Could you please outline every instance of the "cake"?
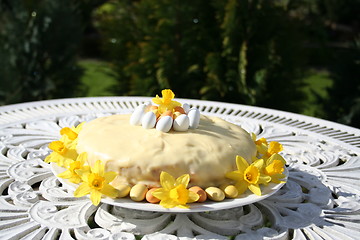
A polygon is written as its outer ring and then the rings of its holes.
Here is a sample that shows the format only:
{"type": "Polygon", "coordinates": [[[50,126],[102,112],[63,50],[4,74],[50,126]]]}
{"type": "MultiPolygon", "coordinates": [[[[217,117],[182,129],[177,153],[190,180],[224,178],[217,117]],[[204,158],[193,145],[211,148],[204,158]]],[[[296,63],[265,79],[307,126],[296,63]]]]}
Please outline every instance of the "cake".
{"type": "Polygon", "coordinates": [[[61,139],[50,143],[49,148],[54,151],[44,160],[48,162],[55,162],[65,170],[57,176],[80,185],[73,194],[78,197],[90,194],[90,198],[95,205],[99,204],[102,195],[114,198],[130,196],[132,200],[137,201],[147,200],[152,203],[158,203],[166,208],[179,207],[188,207],[187,203],[198,201],[204,201],[208,198],[215,201],[221,201],[225,198],[237,198],[247,189],[258,195],[261,195],[260,185],[266,185],[270,182],[280,183],[283,176],[285,161],[278,153],[282,150],[282,145],[276,142],[267,142],[265,138],[257,139],[255,135],[251,135],[239,126],[219,118],[201,115],[199,110],[173,100],[175,95],[171,90],[162,90],[162,99],[158,96],[152,100],[156,105],[145,103],[137,106],[132,114],[114,115],[98,118],[71,128],[67,127],[60,130],[61,139]]]}
{"type": "Polygon", "coordinates": [[[85,125],[79,134],[77,148],[78,153],[87,152],[89,165],[93,165],[100,158],[108,171],[115,171],[118,175],[117,181],[134,185],[138,183],[142,183],[152,187],[159,187],[159,177],[162,170],[176,177],[187,173],[190,174],[190,185],[195,185],[205,188],[211,186],[221,185],[225,180],[225,174],[237,168],[234,160],[238,154],[250,162],[256,154],[256,147],[249,134],[240,127],[225,121],[219,118],[202,116],[198,128],[182,132],[171,131],[166,133],[154,129],[145,129],[139,126],[134,126],[129,124],[130,115],[113,115],[93,120],[85,125]]]}

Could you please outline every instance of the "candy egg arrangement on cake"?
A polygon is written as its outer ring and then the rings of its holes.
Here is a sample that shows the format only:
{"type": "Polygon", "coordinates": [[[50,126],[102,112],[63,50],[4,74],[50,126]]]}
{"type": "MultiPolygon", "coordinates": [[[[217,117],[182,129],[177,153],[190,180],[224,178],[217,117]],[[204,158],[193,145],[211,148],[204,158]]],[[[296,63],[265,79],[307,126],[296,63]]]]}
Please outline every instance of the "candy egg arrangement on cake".
{"type": "Polygon", "coordinates": [[[160,104],[159,106],[153,105],[150,103],[142,104],[135,108],[135,109],[131,116],[130,121],[130,125],[142,125],[142,127],[146,129],[155,128],[160,131],[164,132],[168,132],[172,129],[182,132],[191,129],[195,129],[198,127],[200,120],[200,111],[196,108],[190,108],[190,105],[186,103],[182,104],[178,102],[172,100],[175,96],[171,90],[164,90],[162,93],[164,100],[161,100],[159,96],[153,99],[154,102],[160,104]],[[167,104],[167,107],[163,107],[161,104],[167,104]]]}
{"type": "Polygon", "coordinates": [[[171,90],[167,89],[162,91],[162,98],[157,96],[151,100],[155,105],[149,103],[139,105],[131,115],[114,115],[95,119],[87,123],[82,123],[75,127],[66,127],[60,130],[61,137],[58,141],[50,142],[49,147],[52,151],[50,155],[46,157],[45,162],[54,162],[65,170],[56,176],[79,185],[74,193],[75,198],[89,195],[93,204],[98,206],[103,196],[114,198],[129,198],[137,202],[157,203],[166,208],[178,207],[183,208],[190,207],[188,203],[210,201],[222,201],[226,198],[239,198],[248,188],[253,194],[261,195],[261,186],[266,186],[270,181],[277,184],[283,182],[285,165],[285,160],[278,153],[282,151],[282,145],[277,142],[269,142],[264,138],[257,139],[255,134],[250,135],[239,126],[214,117],[201,116],[199,110],[173,100],[175,96],[171,90]]]}

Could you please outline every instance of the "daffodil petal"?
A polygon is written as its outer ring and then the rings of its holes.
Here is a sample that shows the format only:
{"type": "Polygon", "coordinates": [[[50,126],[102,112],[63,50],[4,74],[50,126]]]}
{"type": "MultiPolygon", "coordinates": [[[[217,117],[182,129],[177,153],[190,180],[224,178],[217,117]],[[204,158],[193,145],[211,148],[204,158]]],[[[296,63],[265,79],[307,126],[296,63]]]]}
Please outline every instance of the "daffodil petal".
{"type": "Polygon", "coordinates": [[[172,208],[177,206],[178,204],[177,202],[170,199],[166,199],[168,200],[161,200],[159,204],[165,208],[172,208]]]}
{"type": "Polygon", "coordinates": [[[73,128],[73,130],[77,133],[79,133],[82,129],[84,125],[86,122],[81,122],[80,124],[73,128]]]}
{"type": "Polygon", "coordinates": [[[242,171],[237,170],[239,171],[234,171],[226,173],[225,176],[225,177],[230,179],[240,181],[238,180],[243,180],[243,178],[244,172],[242,171]]]}
{"type": "Polygon", "coordinates": [[[173,176],[166,172],[162,171],[160,175],[160,181],[161,185],[164,189],[168,190],[172,189],[175,185],[175,180],[173,176]]]}
{"type": "Polygon", "coordinates": [[[248,183],[245,181],[240,181],[236,183],[235,186],[236,187],[238,191],[238,195],[242,194],[246,191],[248,187],[248,183]]]}
{"type": "Polygon", "coordinates": [[[117,173],[112,171],[108,172],[107,172],[104,174],[105,182],[108,183],[114,180],[117,175],[117,173]]]}
{"type": "Polygon", "coordinates": [[[54,152],[53,152],[47,156],[44,160],[47,164],[48,163],[52,162],[52,159],[54,152]]]}
{"type": "Polygon", "coordinates": [[[279,142],[274,141],[269,143],[269,147],[268,151],[270,154],[274,154],[282,151],[283,149],[282,143],[281,145],[279,142]]]}
{"type": "Polygon", "coordinates": [[[257,138],[256,134],[252,132],[251,135],[252,140],[255,142],[257,138]]]}
{"type": "Polygon", "coordinates": [[[84,182],[87,182],[88,180],[88,176],[89,178],[90,171],[89,171],[85,169],[78,169],[74,171],[76,172],[74,173],[77,173],[81,178],[84,182]]]}
{"type": "Polygon", "coordinates": [[[159,113],[165,113],[163,112],[167,111],[167,107],[164,105],[159,105],[158,110],[159,113]]]}
{"type": "Polygon", "coordinates": [[[100,202],[102,194],[101,193],[101,192],[94,190],[91,192],[90,199],[92,201],[93,205],[97,206],[100,202]]]}
{"type": "Polygon", "coordinates": [[[155,98],[152,98],[152,100],[154,103],[159,105],[163,103],[161,99],[157,94],[155,98]]]}
{"type": "Polygon", "coordinates": [[[57,177],[64,178],[64,179],[68,179],[72,177],[73,175],[73,173],[69,170],[67,170],[57,175],[57,177]]]}
{"type": "Polygon", "coordinates": [[[79,154],[76,160],[81,162],[83,165],[87,160],[88,156],[87,152],[82,152],[84,153],[79,154]]]}
{"type": "Polygon", "coordinates": [[[188,201],[186,202],[190,203],[195,202],[199,199],[199,195],[194,192],[190,191],[189,192],[188,201]]]}
{"type": "Polygon", "coordinates": [[[253,163],[251,164],[260,170],[262,170],[264,166],[265,162],[263,159],[259,159],[257,160],[253,163]]]}
{"type": "Polygon", "coordinates": [[[161,93],[162,93],[162,97],[165,99],[172,99],[176,96],[175,95],[172,90],[168,89],[163,89],[161,93]]]}
{"type": "Polygon", "coordinates": [[[182,104],[176,101],[171,101],[171,103],[170,103],[168,108],[172,109],[178,106],[181,106],[182,104]]]}
{"type": "Polygon", "coordinates": [[[83,181],[81,179],[79,176],[73,176],[68,179],[68,180],[73,183],[78,184],[83,181]]]}
{"type": "Polygon", "coordinates": [[[270,182],[272,178],[272,177],[265,175],[260,175],[258,182],[258,184],[266,184],[270,182]]]}
{"type": "Polygon", "coordinates": [[[97,160],[94,165],[92,169],[92,172],[97,174],[101,176],[105,175],[104,174],[104,165],[103,165],[101,160],[97,160]]]}
{"type": "Polygon", "coordinates": [[[81,197],[86,195],[90,193],[91,189],[85,181],[84,183],[83,183],[75,190],[74,195],[76,197],[81,197]]]}
{"type": "Polygon", "coordinates": [[[119,191],[112,186],[108,184],[105,184],[101,190],[101,193],[111,198],[116,198],[118,196],[119,192],[119,191]]]}
{"type": "Polygon", "coordinates": [[[190,180],[190,178],[189,174],[185,174],[177,178],[175,182],[175,186],[177,186],[181,184],[185,186],[185,188],[186,188],[190,180]]]}
{"type": "Polygon", "coordinates": [[[285,166],[286,162],[285,159],[279,154],[276,153],[272,155],[271,156],[268,160],[267,162],[267,166],[269,164],[273,161],[277,160],[281,161],[285,166]]]}
{"type": "Polygon", "coordinates": [[[158,188],[160,189],[155,189],[157,190],[153,191],[152,195],[157,198],[161,200],[163,200],[169,198],[169,191],[168,191],[163,188],[158,188]]]}
{"type": "Polygon", "coordinates": [[[248,187],[250,191],[259,196],[261,196],[261,190],[258,184],[250,184],[248,187]]]}
{"type": "Polygon", "coordinates": [[[176,207],[186,209],[187,209],[191,206],[184,204],[179,204],[181,205],[177,205],[176,207]]]}
{"type": "Polygon", "coordinates": [[[243,171],[249,166],[248,162],[242,157],[238,155],[237,157],[236,155],[236,163],[238,170],[243,171]]]}

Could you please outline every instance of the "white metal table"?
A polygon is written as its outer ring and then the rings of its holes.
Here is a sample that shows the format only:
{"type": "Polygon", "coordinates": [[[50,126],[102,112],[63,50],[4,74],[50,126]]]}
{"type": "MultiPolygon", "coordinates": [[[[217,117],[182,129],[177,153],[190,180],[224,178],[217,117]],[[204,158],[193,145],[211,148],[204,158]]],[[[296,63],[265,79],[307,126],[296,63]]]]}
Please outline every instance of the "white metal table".
{"type": "Polygon", "coordinates": [[[295,114],[267,109],[234,104],[205,101],[177,99],[191,104],[199,108],[203,114],[219,116],[271,141],[280,141],[284,146],[284,155],[288,162],[289,179],[282,189],[268,199],[241,207],[225,210],[185,214],[149,212],[129,209],[102,204],[97,207],[93,206],[88,198],[76,198],[59,182],[43,159],[50,152],[46,144],[59,138],[59,130],[63,127],[76,125],[80,122],[87,121],[103,115],[130,113],[138,104],[151,99],[143,97],[110,97],[108,98],[86,98],[43,101],[5,106],[0,108],[0,239],[201,239],[356,239],[360,239],[360,130],[331,122],[295,114]]]}

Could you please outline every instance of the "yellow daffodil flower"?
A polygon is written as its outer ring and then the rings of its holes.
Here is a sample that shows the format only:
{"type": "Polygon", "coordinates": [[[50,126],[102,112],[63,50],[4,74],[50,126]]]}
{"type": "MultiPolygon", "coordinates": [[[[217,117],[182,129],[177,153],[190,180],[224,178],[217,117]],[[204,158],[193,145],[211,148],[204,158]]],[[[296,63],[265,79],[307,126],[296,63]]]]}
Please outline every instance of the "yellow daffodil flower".
{"type": "Polygon", "coordinates": [[[252,132],[251,136],[256,146],[257,150],[260,155],[258,155],[258,157],[262,157],[266,159],[273,155],[274,154],[276,154],[282,151],[283,150],[283,146],[279,142],[273,141],[269,143],[268,143],[266,139],[264,138],[257,139],[257,136],[253,133],[252,132]]]}
{"type": "Polygon", "coordinates": [[[276,154],[282,151],[283,149],[283,145],[278,142],[272,141],[274,142],[270,142],[268,147],[267,156],[268,157],[269,157],[274,154],[276,154]]]}
{"type": "Polygon", "coordinates": [[[71,140],[75,140],[77,138],[78,134],[70,128],[69,127],[65,127],[61,129],[60,132],[61,135],[65,135],[71,140]]]}
{"type": "Polygon", "coordinates": [[[77,184],[81,182],[82,180],[81,178],[76,171],[79,170],[90,172],[90,167],[88,166],[84,166],[87,160],[87,153],[85,152],[83,153],[82,153],[77,157],[76,161],[70,163],[68,169],[62,173],[58,174],[57,176],[61,178],[67,179],[71,182],[77,184]]]}
{"type": "Polygon", "coordinates": [[[271,181],[271,177],[264,175],[262,171],[264,167],[265,163],[263,159],[259,159],[255,161],[250,165],[248,163],[243,157],[237,155],[236,159],[236,163],[238,170],[227,173],[226,176],[228,178],[236,181],[235,187],[237,188],[239,195],[243,193],[248,189],[255,194],[261,196],[261,190],[259,184],[266,184],[271,181]]]}
{"type": "Polygon", "coordinates": [[[90,194],[90,199],[96,207],[100,202],[102,195],[105,195],[111,198],[117,198],[119,191],[109,184],[112,180],[113,181],[117,174],[114,172],[105,172],[105,166],[99,159],[90,170],[92,171],[87,171],[83,169],[75,170],[75,171],[81,178],[83,182],[75,191],[74,194],[75,197],[81,197],[90,194]]]}
{"type": "Polygon", "coordinates": [[[265,174],[271,177],[271,182],[278,183],[284,182],[279,179],[283,179],[285,176],[283,173],[285,169],[286,160],[280,155],[275,153],[271,157],[266,160],[264,171],[265,174]]]}
{"type": "Polygon", "coordinates": [[[160,114],[161,114],[166,111],[169,110],[173,111],[176,106],[181,106],[182,104],[176,101],[171,100],[174,99],[175,95],[170,89],[165,89],[163,90],[162,91],[162,98],[160,98],[157,94],[155,98],[151,99],[154,103],[159,105],[158,110],[160,114]]]}
{"type": "Polygon", "coordinates": [[[257,152],[262,155],[267,153],[268,147],[268,143],[266,139],[264,138],[257,139],[257,137],[253,132],[251,135],[252,139],[254,142],[256,146],[257,152]]]}
{"type": "Polygon", "coordinates": [[[76,159],[78,155],[75,148],[68,148],[68,146],[66,146],[64,142],[60,141],[53,141],[47,146],[53,151],[51,154],[46,157],[44,161],[47,163],[54,162],[58,164],[59,166],[67,168],[71,162],[72,162],[76,159]]]}
{"type": "Polygon", "coordinates": [[[159,204],[165,208],[171,208],[175,207],[184,208],[190,208],[186,203],[191,203],[196,201],[199,199],[199,195],[194,192],[187,190],[187,186],[190,180],[189,174],[185,174],[181,176],[175,180],[173,176],[166,172],[161,172],[160,177],[160,182],[162,187],[158,189],[153,192],[153,196],[161,200],[159,204]]]}
{"type": "Polygon", "coordinates": [[[60,141],[63,141],[67,147],[72,148],[72,147],[76,147],[77,143],[77,139],[78,135],[82,128],[85,122],[83,122],[78,125],[79,126],[68,128],[70,127],[65,127],[60,130],[60,135],[62,135],[60,141]]]}

